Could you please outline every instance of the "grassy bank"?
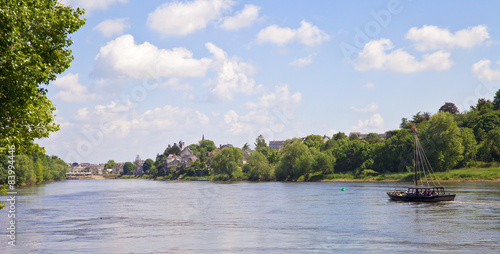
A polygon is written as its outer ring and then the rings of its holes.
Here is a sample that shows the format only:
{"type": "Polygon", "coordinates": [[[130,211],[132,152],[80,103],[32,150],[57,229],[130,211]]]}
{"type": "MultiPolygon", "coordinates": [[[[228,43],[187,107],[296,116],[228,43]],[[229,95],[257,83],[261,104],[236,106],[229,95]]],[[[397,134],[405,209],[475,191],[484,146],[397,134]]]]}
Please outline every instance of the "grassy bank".
{"type": "MultiPolygon", "coordinates": [[[[464,168],[456,169],[445,172],[436,172],[437,178],[441,181],[500,181],[500,167],[480,168],[472,167],[474,168],[464,168]]],[[[406,181],[410,182],[413,178],[413,173],[407,172],[409,173],[400,173],[382,174],[374,176],[362,175],[356,175],[348,173],[344,174],[312,175],[309,180],[303,179],[298,179],[305,181],[406,181]]]]}

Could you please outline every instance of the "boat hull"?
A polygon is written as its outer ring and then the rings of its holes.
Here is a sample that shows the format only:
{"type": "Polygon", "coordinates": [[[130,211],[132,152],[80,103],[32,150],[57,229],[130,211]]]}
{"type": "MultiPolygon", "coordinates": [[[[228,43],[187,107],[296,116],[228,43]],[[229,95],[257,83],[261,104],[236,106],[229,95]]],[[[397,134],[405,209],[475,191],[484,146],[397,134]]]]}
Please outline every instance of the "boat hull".
{"type": "Polygon", "coordinates": [[[454,194],[444,194],[428,196],[420,195],[414,195],[408,194],[401,192],[387,192],[387,194],[390,198],[390,199],[395,201],[412,202],[433,202],[450,201],[454,201],[456,195],[454,194]]]}

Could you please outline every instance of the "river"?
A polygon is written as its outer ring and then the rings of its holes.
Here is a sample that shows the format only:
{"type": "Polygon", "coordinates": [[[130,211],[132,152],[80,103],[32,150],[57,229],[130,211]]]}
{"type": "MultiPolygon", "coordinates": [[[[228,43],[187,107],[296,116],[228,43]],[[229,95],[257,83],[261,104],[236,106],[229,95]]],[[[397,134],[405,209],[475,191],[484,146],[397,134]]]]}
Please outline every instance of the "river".
{"type": "Polygon", "coordinates": [[[385,192],[407,185],[400,183],[350,183],[346,182],[284,183],[279,182],[259,183],[242,182],[230,183],[132,180],[70,180],[20,188],[16,197],[16,246],[7,245],[9,232],[8,206],[0,211],[0,226],[4,236],[0,253],[355,253],[365,252],[382,253],[419,253],[445,251],[454,252],[494,253],[500,250],[500,183],[487,182],[457,183],[446,183],[447,190],[457,194],[455,202],[431,203],[402,203],[390,201],[385,192]]]}

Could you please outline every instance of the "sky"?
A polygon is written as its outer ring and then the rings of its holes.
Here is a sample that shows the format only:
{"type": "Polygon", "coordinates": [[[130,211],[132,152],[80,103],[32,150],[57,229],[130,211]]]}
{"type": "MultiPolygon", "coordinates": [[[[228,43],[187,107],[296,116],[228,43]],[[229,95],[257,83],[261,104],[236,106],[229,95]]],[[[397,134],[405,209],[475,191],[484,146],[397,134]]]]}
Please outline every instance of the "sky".
{"type": "Polygon", "coordinates": [[[84,8],[86,23],[79,31],[71,35],[74,60],[69,68],[48,86],[48,96],[56,105],[56,121],[62,129],[37,142],[51,155],[56,155],[68,162],[104,163],[111,159],[120,162],[133,161],[137,157],[155,159],[168,145],[182,141],[186,144],[196,143],[204,136],[217,144],[231,144],[240,148],[247,142],[252,148],[260,133],[267,141],[282,140],[314,134],[331,136],[338,132],[382,133],[399,128],[402,118],[410,118],[418,112],[436,113],[445,102],[454,102],[462,113],[481,98],[492,99],[500,86],[500,1],[415,1],[393,0],[369,1],[242,1],[220,0],[163,1],[113,0],[60,0],[64,4],[84,8]]]}

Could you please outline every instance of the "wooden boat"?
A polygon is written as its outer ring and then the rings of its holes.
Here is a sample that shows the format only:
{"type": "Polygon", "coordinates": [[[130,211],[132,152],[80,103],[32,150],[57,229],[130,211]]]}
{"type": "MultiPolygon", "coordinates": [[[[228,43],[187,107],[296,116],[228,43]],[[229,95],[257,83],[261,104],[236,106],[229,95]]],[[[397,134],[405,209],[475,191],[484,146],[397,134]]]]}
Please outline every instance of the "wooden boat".
{"type": "Polygon", "coordinates": [[[415,150],[414,153],[414,185],[409,187],[404,191],[392,191],[387,193],[391,200],[397,201],[414,202],[428,202],[451,201],[455,199],[456,194],[451,194],[446,192],[444,187],[439,182],[433,171],[431,166],[419,141],[417,135],[418,133],[415,126],[414,139],[415,150]]]}

